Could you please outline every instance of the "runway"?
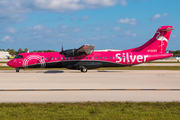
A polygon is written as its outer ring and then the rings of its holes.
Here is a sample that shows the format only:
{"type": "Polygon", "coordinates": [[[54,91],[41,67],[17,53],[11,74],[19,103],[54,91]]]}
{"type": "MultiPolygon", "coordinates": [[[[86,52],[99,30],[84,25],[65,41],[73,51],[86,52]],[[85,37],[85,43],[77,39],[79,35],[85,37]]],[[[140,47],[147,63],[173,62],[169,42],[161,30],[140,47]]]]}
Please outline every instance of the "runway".
{"type": "Polygon", "coordinates": [[[140,102],[144,101],[157,102],[157,101],[161,102],[180,101],[180,71],[162,70],[110,70],[104,71],[90,70],[86,73],[82,73],[79,71],[74,70],[56,71],[37,70],[29,71],[25,71],[21,70],[20,73],[17,73],[13,70],[0,70],[0,102],[78,102],[97,101],[95,102],[104,101],[131,101],[140,102]]]}

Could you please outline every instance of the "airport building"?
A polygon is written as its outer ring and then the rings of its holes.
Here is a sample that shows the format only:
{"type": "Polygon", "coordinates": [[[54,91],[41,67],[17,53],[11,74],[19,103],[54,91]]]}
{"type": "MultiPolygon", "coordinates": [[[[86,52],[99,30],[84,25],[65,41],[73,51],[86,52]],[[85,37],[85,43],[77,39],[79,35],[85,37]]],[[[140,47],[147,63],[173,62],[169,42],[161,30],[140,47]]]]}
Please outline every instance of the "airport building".
{"type": "Polygon", "coordinates": [[[1,60],[6,59],[7,59],[12,56],[8,53],[10,52],[2,51],[0,51],[0,58],[1,60]]]}

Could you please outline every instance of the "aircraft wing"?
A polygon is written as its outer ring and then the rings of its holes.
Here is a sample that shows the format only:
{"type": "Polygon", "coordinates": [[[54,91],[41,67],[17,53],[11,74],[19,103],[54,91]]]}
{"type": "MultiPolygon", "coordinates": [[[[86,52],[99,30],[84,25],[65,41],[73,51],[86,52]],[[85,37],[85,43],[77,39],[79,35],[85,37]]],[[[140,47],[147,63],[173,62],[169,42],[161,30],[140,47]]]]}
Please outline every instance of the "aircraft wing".
{"type": "Polygon", "coordinates": [[[77,49],[77,53],[84,53],[88,55],[92,53],[94,51],[94,47],[96,46],[90,45],[85,45],[81,46],[81,47],[77,49]]]}

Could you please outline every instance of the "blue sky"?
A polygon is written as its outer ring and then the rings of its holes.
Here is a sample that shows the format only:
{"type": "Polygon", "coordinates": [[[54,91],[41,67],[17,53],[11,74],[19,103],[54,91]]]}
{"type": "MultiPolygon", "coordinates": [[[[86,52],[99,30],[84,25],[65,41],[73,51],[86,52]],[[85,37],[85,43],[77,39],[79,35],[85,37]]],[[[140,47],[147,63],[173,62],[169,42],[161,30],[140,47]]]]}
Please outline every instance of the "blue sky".
{"type": "Polygon", "coordinates": [[[46,50],[48,49],[60,51],[61,49],[61,44],[63,41],[64,49],[77,48],[85,44],[90,44],[95,45],[95,49],[118,49],[122,50],[137,47],[143,44],[153,36],[158,27],[165,25],[171,25],[176,29],[172,32],[167,49],[172,50],[180,50],[180,34],[180,17],[179,13],[180,9],[180,0],[0,0],[0,49],[5,49],[9,48],[17,50],[20,48],[27,48],[31,51],[36,50],[46,50]]]}

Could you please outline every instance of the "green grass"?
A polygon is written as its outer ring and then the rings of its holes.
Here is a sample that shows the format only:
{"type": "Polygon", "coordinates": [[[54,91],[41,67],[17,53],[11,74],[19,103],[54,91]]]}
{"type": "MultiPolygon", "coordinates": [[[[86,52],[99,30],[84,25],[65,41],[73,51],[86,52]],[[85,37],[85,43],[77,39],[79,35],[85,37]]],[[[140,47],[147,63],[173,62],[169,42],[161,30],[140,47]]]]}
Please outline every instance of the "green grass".
{"type": "Polygon", "coordinates": [[[179,120],[180,118],[180,102],[159,103],[141,102],[143,103],[127,102],[87,102],[85,103],[1,103],[0,106],[0,119],[3,120],[38,120],[91,120],[121,120],[119,119],[128,120],[179,120]]]}
{"type": "Polygon", "coordinates": [[[8,62],[6,62],[0,62],[0,64],[4,64],[8,62]]]}
{"type": "MultiPolygon", "coordinates": [[[[133,66],[129,67],[105,67],[94,69],[95,70],[180,70],[180,66],[133,66]]],[[[25,69],[28,70],[69,70],[65,68],[35,68],[33,69],[25,69]]],[[[0,70],[15,70],[15,68],[13,68],[6,66],[0,66],[0,70]]]]}

